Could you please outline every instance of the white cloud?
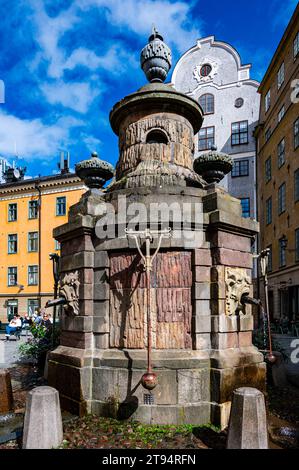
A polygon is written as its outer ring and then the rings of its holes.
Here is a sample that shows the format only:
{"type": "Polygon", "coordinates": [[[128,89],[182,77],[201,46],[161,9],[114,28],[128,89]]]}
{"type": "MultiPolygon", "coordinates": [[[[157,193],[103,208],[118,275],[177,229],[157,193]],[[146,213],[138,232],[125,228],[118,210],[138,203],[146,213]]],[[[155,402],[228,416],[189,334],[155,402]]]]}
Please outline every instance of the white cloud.
{"type": "Polygon", "coordinates": [[[29,161],[33,159],[40,159],[50,155],[57,155],[59,148],[68,146],[73,143],[70,137],[70,132],[73,127],[82,125],[82,121],[71,118],[60,118],[54,124],[48,125],[44,124],[40,119],[26,120],[17,118],[16,116],[7,114],[0,110],[0,154],[9,156],[14,155],[14,150],[16,146],[21,157],[29,161]]]}
{"type": "Polygon", "coordinates": [[[76,82],[66,83],[61,80],[50,83],[41,84],[41,89],[49,103],[55,105],[60,104],[77,112],[82,113],[86,113],[95,97],[100,93],[100,88],[92,89],[89,83],[85,82],[76,82]]]}
{"type": "Polygon", "coordinates": [[[201,36],[200,30],[201,22],[199,18],[191,18],[190,14],[192,2],[160,0],[78,0],[76,3],[83,11],[93,6],[104,7],[108,10],[108,17],[109,23],[116,26],[125,27],[144,38],[145,42],[151,31],[153,23],[164,37],[166,42],[176,46],[179,52],[183,52],[190,47],[195,44],[197,39],[201,36]]]}

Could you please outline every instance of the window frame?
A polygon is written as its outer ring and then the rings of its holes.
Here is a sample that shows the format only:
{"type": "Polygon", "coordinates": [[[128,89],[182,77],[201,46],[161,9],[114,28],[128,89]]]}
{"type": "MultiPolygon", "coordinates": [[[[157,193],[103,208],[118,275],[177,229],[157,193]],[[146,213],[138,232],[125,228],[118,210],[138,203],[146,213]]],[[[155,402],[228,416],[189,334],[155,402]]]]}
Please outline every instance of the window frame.
{"type": "Polygon", "coordinates": [[[284,117],[285,115],[285,106],[283,103],[283,105],[280,109],[277,116],[278,123],[280,123],[284,117]]]}
{"type": "Polygon", "coordinates": [[[38,278],[39,269],[38,265],[28,265],[27,274],[27,280],[28,286],[37,286],[38,284],[39,279],[38,278]],[[33,276],[31,275],[36,276],[35,281],[36,282],[30,282],[30,276],[33,276]],[[36,270],[32,272],[30,272],[30,268],[36,268],[36,270]]]}
{"type": "Polygon", "coordinates": [[[273,218],[273,203],[272,196],[270,196],[266,201],[266,225],[268,226],[272,224],[273,218]]]}
{"type": "Polygon", "coordinates": [[[298,263],[299,261],[299,229],[298,227],[295,231],[295,262],[298,263]]]}
{"type": "Polygon", "coordinates": [[[294,173],[294,199],[295,203],[299,201],[299,167],[294,173]],[[297,188],[296,183],[296,181],[298,186],[297,188]]]}
{"type": "Polygon", "coordinates": [[[59,217],[65,216],[67,212],[67,207],[66,196],[57,196],[56,199],[56,216],[59,217]],[[61,199],[64,199],[64,213],[58,213],[58,208],[60,204],[58,201],[61,199]]]}
{"type": "Polygon", "coordinates": [[[299,118],[298,118],[294,121],[293,128],[294,146],[294,150],[296,150],[299,146],[299,118]],[[297,128],[297,133],[296,130],[296,126],[297,128]]]}
{"type": "Polygon", "coordinates": [[[249,143],[249,124],[248,120],[244,120],[240,121],[234,122],[231,124],[231,145],[232,147],[244,145],[248,145],[249,143]],[[242,134],[246,134],[246,142],[241,142],[241,135],[244,135],[242,134]],[[244,124],[242,123],[246,123],[246,131],[242,131],[241,128],[241,124],[244,124]],[[239,138],[239,142],[237,143],[233,143],[233,138],[235,137],[238,136],[239,138]],[[232,127],[236,125],[238,125],[238,132],[234,132],[232,127]]]}
{"type": "Polygon", "coordinates": [[[299,31],[298,31],[293,41],[293,57],[295,61],[298,56],[299,50],[299,31]]]}
{"type": "Polygon", "coordinates": [[[280,89],[283,84],[285,80],[285,65],[284,61],[283,61],[277,73],[277,86],[279,91],[280,89]],[[281,77],[282,75],[282,79],[281,77]],[[281,82],[280,80],[281,78],[281,82]]]}
{"type": "Polygon", "coordinates": [[[28,232],[27,239],[28,246],[27,247],[29,253],[39,252],[39,232],[37,231],[33,231],[35,232],[28,232]],[[36,244],[36,249],[31,249],[30,244],[30,242],[35,242],[36,244]],[[30,235],[34,235],[33,234],[37,237],[30,239],[30,235]]]}
{"type": "Polygon", "coordinates": [[[29,306],[31,302],[35,302],[34,306],[35,305],[36,305],[35,310],[40,307],[40,303],[39,299],[34,298],[32,299],[27,299],[27,312],[30,318],[31,316],[32,318],[32,314],[30,314],[30,308],[29,306]]]}
{"type": "Polygon", "coordinates": [[[244,159],[240,160],[234,160],[233,164],[233,168],[231,172],[231,177],[233,178],[244,177],[248,177],[249,175],[249,160],[247,159],[244,159]],[[242,171],[242,164],[246,164],[246,169],[244,173],[242,171]],[[238,170],[237,174],[235,174],[235,170],[238,165],[238,170]]]}
{"type": "Polygon", "coordinates": [[[215,126],[206,126],[208,127],[201,128],[198,134],[198,149],[201,153],[201,151],[210,150],[213,145],[215,145],[215,126]],[[213,129],[213,138],[212,136],[213,141],[210,146],[207,146],[203,148],[200,147],[200,142],[207,142],[211,140],[211,137],[208,137],[208,129],[213,129]],[[205,135],[206,136],[201,138],[200,134],[202,131],[206,131],[205,135]]]}
{"type": "Polygon", "coordinates": [[[265,162],[265,178],[266,184],[270,182],[272,179],[272,157],[270,156],[265,162]],[[269,168],[267,168],[267,164],[269,161],[269,168]],[[270,177],[268,177],[268,175],[270,172],[270,177]],[[269,170],[271,171],[268,171],[269,170]]]}
{"type": "Polygon", "coordinates": [[[269,89],[265,95],[265,112],[266,114],[269,110],[271,106],[271,88],[269,88],[269,89]]]}
{"type": "Polygon", "coordinates": [[[10,287],[16,287],[18,284],[18,267],[16,266],[8,266],[7,271],[7,286],[10,287]],[[15,281],[14,283],[10,283],[10,276],[14,276],[15,277],[15,281]],[[10,272],[10,270],[15,270],[14,272],[10,272]]]}
{"type": "Polygon", "coordinates": [[[203,111],[204,115],[211,115],[215,114],[215,96],[211,93],[205,93],[199,97],[199,103],[203,111]],[[212,101],[211,109],[212,107],[212,111],[206,111],[206,110],[208,107],[208,101],[211,96],[212,98],[211,103],[212,101]],[[203,106],[201,102],[201,101],[204,97],[205,101],[205,105],[203,106]]]}
{"type": "Polygon", "coordinates": [[[7,252],[9,255],[12,254],[17,254],[18,252],[18,234],[14,234],[16,233],[12,234],[8,234],[8,239],[7,237],[8,245],[7,252]],[[11,243],[15,243],[15,247],[16,247],[15,251],[11,251],[10,246],[11,248],[11,243]],[[15,237],[15,239],[14,240],[10,240],[10,237],[15,237]]]}
{"type": "Polygon", "coordinates": [[[39,201],[36,199],[28,201],[28,218],[29,220],[33,220],[38,219],[39,211],[39,201]],[[31,211],[33,208],[36,209],[36,216],[34,217],[31,216],[31,211]],[[31,203],[32,205],[34,202],[34,204],[32,208],[31,205],[31,203]]]}
{"type": "Polygon", "coordinates": [[[11,317],[12,319],[14,315],[18,314],[18,300],[16,299],[8,299],[6,305],[7,318],[10,322],[11,317]],[[9,310],[11,306],[14,310],[15,309],[17,310],[12,312],[14,313],[9,314],[9,310]]]}
{"type": "Polygon", "coordinates": [[[285,158],[286,150],[286,146],[285,137],[278,143],[277,148],[277,154],[278,168],[280,168],[284,165],[286,161],[285,158]],[[281,159],[281,157],[283,154],[283,159],[281,159]],[[282,146],[280,145],[283,144],[282,146]]]}
{"type": "Polygon", "coordinates": [[[17,203],[9,203],[8,206],[8,222],[13,222],[17,221],[18,215],[18,210],[17,203]],[[13,218],[11,218],[11,213],[12,211],[15,215],[15,217],[13,218]],[[11,211],[12,206],[14,206],[15,210],[11,211]]]}
{"type": "Polygon", "coordinates": [[[278,214],[279,216],[283,214],[286,210],[286,182],[282,183],[278,189],[278,214]],[[283,187],[284,189],[283,196],[283,201],[284,203],[282,208],[282,195],[281,191],[283,187]]]}
{"type": "Polygon", "coordinates": [[[283,268],[286,267],[287,263],[286,254],[287,252],[286,247],[282,248],[282,242],[286,243],[284,238],[280,238],[279,241],[279,268],[283,268]]]}
{"type": "Polygon", "coordinates": [[[251,216],[251,204],[250,197],[246,197],[244,198],[240,198],[242,210],[242,217],[245,218],[250,218],[251,216]],[[244,208],[242,202],[244,201],[248,201],[248,211],[246,213],[250,214],[247,216],[244,215],[244,208]]]}

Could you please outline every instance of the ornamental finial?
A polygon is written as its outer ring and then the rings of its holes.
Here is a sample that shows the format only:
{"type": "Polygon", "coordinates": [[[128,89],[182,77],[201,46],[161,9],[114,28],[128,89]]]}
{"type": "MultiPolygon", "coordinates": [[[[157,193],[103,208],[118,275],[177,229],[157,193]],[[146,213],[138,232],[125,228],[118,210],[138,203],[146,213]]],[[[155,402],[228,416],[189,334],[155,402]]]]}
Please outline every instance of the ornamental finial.
{"type": "Polygon", "coordinates": [[[171,67],[171,51],[169,47],[163,42],[163,37],[159,33],[157,29],[153,23],[152,29],[152,33],[149,38],[149,42],[143,49],[141,53],[141,66],[149,82],[164,82],[171,67]]]}

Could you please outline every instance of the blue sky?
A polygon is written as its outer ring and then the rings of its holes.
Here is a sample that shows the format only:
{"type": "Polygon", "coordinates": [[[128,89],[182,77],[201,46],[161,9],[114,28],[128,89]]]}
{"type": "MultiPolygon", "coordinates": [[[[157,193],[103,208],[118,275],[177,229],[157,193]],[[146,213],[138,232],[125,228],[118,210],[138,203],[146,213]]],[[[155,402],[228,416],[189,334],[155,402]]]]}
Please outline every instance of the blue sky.
{"type": "Polygon", "coordinates": [[[109,113],[115,102],[144,85],[146,80],[139,66],[139,53],[147,40],[154,22],[173,52],[173,63],[202,36],[215,35],[216,39],[228,42],[239,50],[243,63],[253,63],[252,78],[261,79],[281,38],[297,2],[293,0],[250,0],[217,0],[211,1],[154,0],[0,0],[0,10],[2,14],[0,34],[0,78],[5,84],[5,103],[0,104],[0,155],[11,160],[17,150],[20,164],[28,166],[27,174],[34,176],[56,173],[60,148],[70,151],[72,168],[77,161],[84,159],[95,149],[103,159],[115,164],[118,157],[117,137],[113,134],[109,124],[109,113]]]}

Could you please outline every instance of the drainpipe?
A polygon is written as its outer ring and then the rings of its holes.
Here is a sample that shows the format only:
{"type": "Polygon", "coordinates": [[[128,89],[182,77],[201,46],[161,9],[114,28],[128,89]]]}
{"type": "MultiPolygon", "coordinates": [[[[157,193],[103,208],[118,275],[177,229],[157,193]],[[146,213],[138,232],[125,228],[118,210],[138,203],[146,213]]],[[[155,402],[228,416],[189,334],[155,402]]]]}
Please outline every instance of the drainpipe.
{"type": "Polygon", "coordinates": [[[40,305],[41,308],[41,257],[42,249],[41,251],[42,241],[41,227],[42,219],[42,200],[41,189],[39,185],[40,181],[38,181],[35,185],[35,187],[39,194],[38,203],[38,235],[39,233],[38,240],[38,294],[40,305]]]}

